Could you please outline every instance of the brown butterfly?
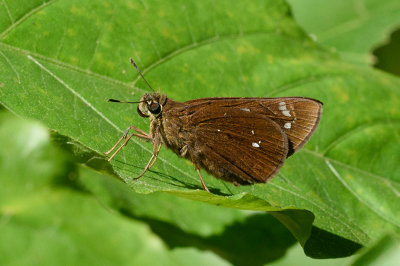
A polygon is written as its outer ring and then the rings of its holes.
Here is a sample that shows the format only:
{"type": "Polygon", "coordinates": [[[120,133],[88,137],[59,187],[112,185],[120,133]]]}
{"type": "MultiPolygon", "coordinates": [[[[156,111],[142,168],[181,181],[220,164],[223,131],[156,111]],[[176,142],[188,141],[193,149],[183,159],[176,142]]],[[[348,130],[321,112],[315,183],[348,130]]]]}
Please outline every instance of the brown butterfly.
{"type": "MultiPolygon", "coordinates": [[[[137,111],[141,117],[150,117],[150,133],[145,132],[133,126],[129,127],[120,139],[106,154],[115,151],[109,159],[110,160],[124,147],[133,136],[153,143],[153,154],[141,174],[134,179],[140,178],[155,162],[162,144],[173,151],[179,156],[184,157],[192,161],[199,176],[204,190],[209,191],[203,180],[200,172],[202,168],[215,177],[239,185],[258,183],[265,183],[277,173],[284,163],[285,159],[301,148],[307,142],[318,126],[322,111],[322,103],[314,99],[302,97],[258,98],[205,98],[192,100],[185,102],[177,102],[162,94],[156,93],[149,93],[144,95],[138,103],[137,111]],[[123,140],[122,144],[116,151],[115,149],[123,140]],[[136,131],[128,135],[130,130],[136,131]]],[[[133,65],[150,87],[131,58],[133,65]]],[[[111,102],[134,103],[109,99],[111,102]]]]}

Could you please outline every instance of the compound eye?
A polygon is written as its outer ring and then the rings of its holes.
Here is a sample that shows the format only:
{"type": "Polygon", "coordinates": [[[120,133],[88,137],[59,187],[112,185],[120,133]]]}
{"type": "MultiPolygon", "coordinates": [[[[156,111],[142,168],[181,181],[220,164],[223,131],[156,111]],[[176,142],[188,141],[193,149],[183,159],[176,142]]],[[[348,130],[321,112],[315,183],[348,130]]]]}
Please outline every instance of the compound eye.
{"type": "Polygon", "coordinates": [[[138,114],[142,117],[149,117],[149,116],[142,113],[139,107],[140,106],[137,106],[137,110],[138,114]]]}
{"type": "Polygon", "coordinates": [[[161,105],[158,103],[155,102],[151,103],[148,107],[148,108],[151,113],[156,115],[160,113],[161,111],[161,105]]]}

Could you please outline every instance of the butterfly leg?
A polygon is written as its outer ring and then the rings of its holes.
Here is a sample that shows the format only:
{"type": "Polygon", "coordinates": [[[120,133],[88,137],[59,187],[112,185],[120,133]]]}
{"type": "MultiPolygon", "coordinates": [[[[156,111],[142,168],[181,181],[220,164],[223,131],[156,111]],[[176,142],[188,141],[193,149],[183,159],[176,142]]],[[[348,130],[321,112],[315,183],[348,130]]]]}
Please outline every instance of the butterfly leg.
{"type": "Polygon", "coordinates": [[[125,140],[123,144],[116,150],[108,160],[109,161],[111,161],[116,154],[122,149],[122,147],[126,146],[127,142],[129,141],[131,137],[135,136],[140,138],[146,141],[151,142],[153,139],[150,134],[149,134],[145,132],[140,129],[133,126],[130,126],[125,132],[123,135],[117,142],[109,151],[105,152],[106,155],[110,153],[124,140],[125,140]],[[132,133],[132,134],[128,136],[128,134],[130,130],[134,130],[139,133],[132,133]]]}
{"type": "Polygon", "coordinates": [[[140,175],[132,179],[135,180],[136,180],[143,176],[147,170],[148,170],[153,166],[156,161],[158,157],[159,152],[161,148],[161,142],[159,133],[159,129],[157,127],[154,139],[153,151],[152,155],[150,159],[146,165],[144,169],[140,175]]]}
{"type": "Polygon", "coordinates": [[[204,190],[208,192],[210,192],[205,183],[203,180],[202,175],[201,177],[200,169],[195,166],[197,168],[195,168],[198,174],[202,185],[204,190]]]}
{"type": "Polygon", "coordinates": [[[158,155],[162,145],[160,144],[159,144],[155,157],[154,161],[152,163],[149,167],[150,168],[153,166],[156,161],[158,157],[158,155]]]}
{"type": "Polygon", "coordinates": [[[205,191],[210,192],[205,183],[203,179],[200,171],[200,167],[196,161],[195,158],[196,158],[194,153],[193,150],[188,148],[188,146],[184,146],[183,150],[182,148],[182,153],[185,154],[188,152],[189,152],[191,159],[192,163],[193,163],[198,174],[203,188],[205,191]]]}

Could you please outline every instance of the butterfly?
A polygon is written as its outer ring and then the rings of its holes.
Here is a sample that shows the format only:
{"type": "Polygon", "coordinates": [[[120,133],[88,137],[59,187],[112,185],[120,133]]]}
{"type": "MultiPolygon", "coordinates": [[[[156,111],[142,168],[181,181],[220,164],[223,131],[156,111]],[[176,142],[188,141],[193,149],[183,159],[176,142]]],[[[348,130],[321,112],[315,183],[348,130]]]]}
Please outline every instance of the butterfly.
{"type": "MultiPolygon", "coordinates": [[[[145,94],[138,102],[127,102],[110,99],[111,102],[130,103],[138,103],[137,110],[139,116],[150,118],[150,129],[149,134],[134,126],[130,126],[119,140],[106,154],[114,152],[109,159],[110,160],[134,137],[153,143],[153,151],[150,159],[141,174],[133,179],[139,179],[156,161],[162,145],[174,152],[179,156],[190,160],[194,165],[204,189],[209,191],[203,180],[200,169],[204,169],[214,177],[239,185],[258,183],[265,183],[279,171],[286,159],[301,148],[310,138],[317,128],[322,114],[323,104],[316,99],[300,97],[255,98],[237,97],[233,98],[221,97],[196,99],[184,102],[175,101],[163,94],[154,92],[145,94]]],[[[144,78],[133,61],[131,61],[141,76],[144,78]]]]}

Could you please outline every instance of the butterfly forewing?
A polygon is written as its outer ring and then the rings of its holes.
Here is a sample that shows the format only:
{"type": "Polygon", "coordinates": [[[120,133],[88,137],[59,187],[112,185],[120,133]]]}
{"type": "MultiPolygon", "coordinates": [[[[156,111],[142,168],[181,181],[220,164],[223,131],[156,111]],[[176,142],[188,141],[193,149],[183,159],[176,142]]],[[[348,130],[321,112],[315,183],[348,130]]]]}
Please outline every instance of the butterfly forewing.
{"type": "Polygon", "coordinates": [[[322,109],[322,104],[315,100],[307,98],[277,98],[279,99],[261,101],[259,109],[258,107],[255,111],[266,112],[266,115],[279,124],[288,137],[291,146],[290,148],[289,155],[301,148],[309,139],[318,125],[322,109]],[[273,113],[268,116],[268,112],[273,113]]]}
{"type": "Polygon", "coordinates": [[[278,98],[206,98],[193,100],[185,103],[190,103],[189,105],[199,110],[204,108],[213,110],[219,108],[226,107],[244,111],[253,114],[261,114],[276,122],[282,129],[288,137],[289,145],[289,149],[288,156],[301,148],[309,139],[317,127],[319,122],[322,110],[322,103],[314,99],[301,97],[282,97],[278,98]]]}
{"type": "Polygon", "coordinates": [[[251,113],[237,108],[225,107],[220,107],[213,111],[213,117],[209,116],[208,111],[213,106],[207,105],[194,112],[187,121],[188,130],[192,132],[191,136],[194,136],[192,145],[194,145],[196,150],[201,151],[203,167],[211,173],[225,180],[242,184],[258,182],[265,182],[275,174],[281,167],[287,155],[288,149],[288,141],[286,136],[279,125],[264,115],[251,113]]]}

